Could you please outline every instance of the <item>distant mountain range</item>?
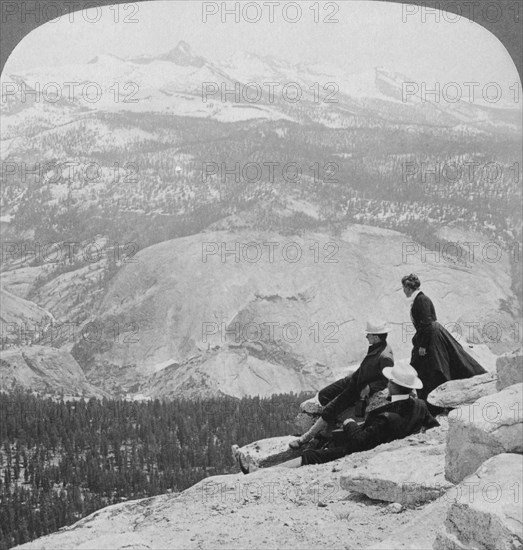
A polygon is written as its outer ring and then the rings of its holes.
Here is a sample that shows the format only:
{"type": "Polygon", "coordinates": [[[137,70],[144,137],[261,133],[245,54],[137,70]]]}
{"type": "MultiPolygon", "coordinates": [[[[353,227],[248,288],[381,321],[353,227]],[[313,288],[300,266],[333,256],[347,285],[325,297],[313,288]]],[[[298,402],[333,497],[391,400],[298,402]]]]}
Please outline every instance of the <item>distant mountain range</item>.
{"type": "Polygon", "coordinates": [[[239,51],[224,62],[211,61],[195,54],[186,42],[181,41],[174,49],[160,55],[123,58],[106,54],[96,56],[87,63],[36,69],[17,75],[2,75],[2,108],[5,114],[17,114],[25,107],[44,111],[43,99],[36,105],[30,92],[21,105],[10,92],[24,85],[30,90],[40,90],[49,99],[56,89],[48,83],[58,83],[60,100],[50,104],[65,110],[75,107],[93,110],[114,112],[123,111],[160,113],[213,119],[226,122],[258,119],[294,121],[300,123],[318,123],[335,129],[381,123],[422,124],[446,127],[462,127],[474,131],[505,132],[521,129],[521,117],[517,109],[490,108],[462,100],[452,102],[419,93],[404,96],[404,84],[415,82],[408,76],[392,72],[384,68],[373,68],[361,74],[349,74],[330,64],[320,65],[292,64],[280,59],[239,51]],[[67,83],[78,83],[74,90],[67,83]]]}

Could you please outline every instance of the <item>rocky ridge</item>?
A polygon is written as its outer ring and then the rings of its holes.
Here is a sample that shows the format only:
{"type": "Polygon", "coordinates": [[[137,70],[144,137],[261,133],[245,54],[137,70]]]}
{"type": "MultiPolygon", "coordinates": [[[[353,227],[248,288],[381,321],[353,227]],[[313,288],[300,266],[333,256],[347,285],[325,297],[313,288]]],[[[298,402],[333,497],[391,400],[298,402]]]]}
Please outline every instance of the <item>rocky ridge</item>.
{"type": "Polygon", "coordinates": [[[107,393],[88,382],[87,378],[81,368],[68,351],[35,345],[0,351],[0,391],[11,391],[17,389],[30,390],[42,396],[99,398],[110,397],[107,393]]]}

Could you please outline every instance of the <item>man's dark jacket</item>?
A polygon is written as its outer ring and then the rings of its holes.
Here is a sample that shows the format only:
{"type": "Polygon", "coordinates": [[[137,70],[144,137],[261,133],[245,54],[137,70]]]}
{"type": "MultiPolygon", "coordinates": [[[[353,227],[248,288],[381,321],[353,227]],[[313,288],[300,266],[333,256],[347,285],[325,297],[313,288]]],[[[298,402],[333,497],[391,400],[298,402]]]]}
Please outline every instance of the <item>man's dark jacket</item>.
{"type": "Polygon", "coordinates": [[[430,414],[424,401],[410,396],[410,398],[389,403],[370,412],[362,425],[353,422],[346,424],[344,429],[346,436],[344,445],[320,450],[306,450],[302,456],[302,465],[329,462],[351,453],[365,451],[384,443],[403,438],[417,432],[423,428],[432,428],[440,425],[435,418],[430,414]]]}
{"type": "Polygon", "coordinates": [[[371,395],[386,388],[388,381],[382,372],[385,367],[392,367],[394,363],[392,348],[385,342],[380,342],[369,347],[367,354],[356,371],[351,375],[332,384],[319,392],[319,399],[324,408],[321,418],[330,423],[335,422],[337,416],[360,399],[360,393],[368,384],[371,395]]]}

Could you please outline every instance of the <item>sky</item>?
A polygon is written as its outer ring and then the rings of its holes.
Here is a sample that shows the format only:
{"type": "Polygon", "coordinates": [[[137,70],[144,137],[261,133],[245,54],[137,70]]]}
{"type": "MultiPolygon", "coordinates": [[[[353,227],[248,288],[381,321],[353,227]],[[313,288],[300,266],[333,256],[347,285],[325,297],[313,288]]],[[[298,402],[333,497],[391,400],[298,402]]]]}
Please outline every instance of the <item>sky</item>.
{"type": "Polygon", "coordinates": [[[240,21],[235,23],[234,14],[222,14],[222,3],[233,9],[235,2],[211,2],[165,0],[160,1],[111,6],[82,12],[64,13],[53,22],[47,23],[32,32],[19,43],[8,60],[4,71],[19,74],[34,67],[86,62],[98,54],[109,53],[122,57],[166,52],[182,40],[189,42],[195,54],[218,61],[240,50],[279,57],[292,62],[326,63],[341,67],[349,73],[368,70],[378,66],[397,71],[419,80],[430,82],[478,82],[482,86],[490,82],[499,82],[503,89],[520,82],[515,66],[501,42],[481,26],[465,18],[449,22],[442,16],[422,12],[424,8],[391,3],[358,1],[318,2],[300,1],[301,15],[286,1],[274,2],[274,20],[270,22],[270,12],[263,0],[253,1],[246,12],[245,2],[240,3],[240,21]],[[262,18],[255,23],[246,21],[252,19],[258,15],[262,18]],[[328,23],[323,20],[336,18],[338,22],[328,23]],[[203,12],[208,14],[204,23],[203,12]]]}

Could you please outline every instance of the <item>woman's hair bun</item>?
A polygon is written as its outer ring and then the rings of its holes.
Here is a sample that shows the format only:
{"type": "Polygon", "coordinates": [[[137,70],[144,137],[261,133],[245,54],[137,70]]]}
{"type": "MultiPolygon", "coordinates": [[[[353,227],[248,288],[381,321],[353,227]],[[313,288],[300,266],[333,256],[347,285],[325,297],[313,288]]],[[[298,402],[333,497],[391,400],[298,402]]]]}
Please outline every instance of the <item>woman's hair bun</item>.
{"type": "Polygon", "coordinates": [[[405,276],[401,278],[402,285],[412,289],[417,290],[420,286],[420,281],[417,275],[413,274],[410,274],[405,276]]]}

